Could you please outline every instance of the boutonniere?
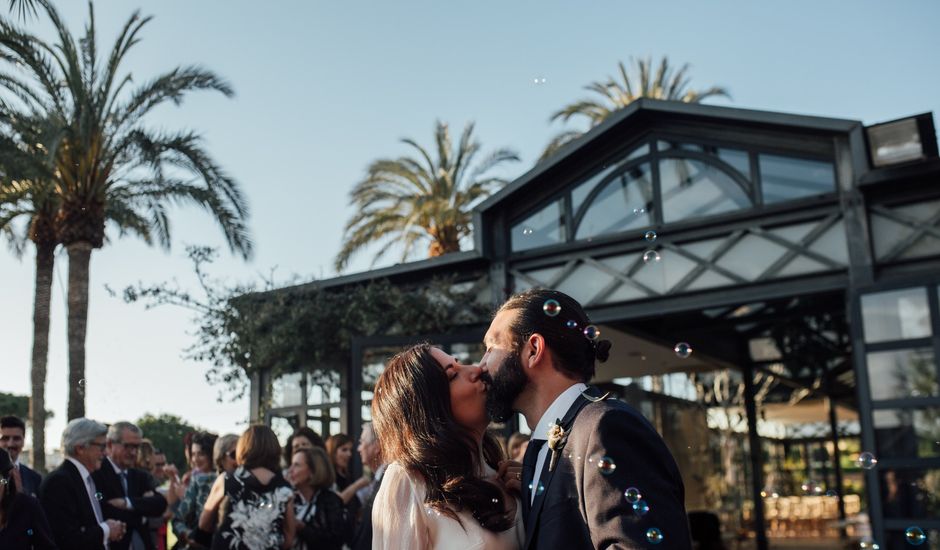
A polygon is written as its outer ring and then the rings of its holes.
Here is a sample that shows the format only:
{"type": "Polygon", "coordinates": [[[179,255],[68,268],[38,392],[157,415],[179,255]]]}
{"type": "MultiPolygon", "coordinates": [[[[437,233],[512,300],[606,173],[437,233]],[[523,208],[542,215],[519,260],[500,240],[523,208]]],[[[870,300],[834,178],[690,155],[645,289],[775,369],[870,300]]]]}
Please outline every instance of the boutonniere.
{"type": "Polygon", "coordinates": [[[550,426],[548,432],[548,446],[552,453],[549,465],[549,472],[553,471],[559,455],[563,449],[567,441],[568,434],[562,426],[560,420],[556,419],[555,423],[550,426]]]}

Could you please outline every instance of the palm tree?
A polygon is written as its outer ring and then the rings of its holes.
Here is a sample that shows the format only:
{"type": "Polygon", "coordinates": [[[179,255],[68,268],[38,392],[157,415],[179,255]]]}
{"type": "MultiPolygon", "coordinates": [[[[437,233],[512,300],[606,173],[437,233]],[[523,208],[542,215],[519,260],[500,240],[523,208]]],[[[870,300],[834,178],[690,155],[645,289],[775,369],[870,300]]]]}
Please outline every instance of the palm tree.
{"type": "Polygon", "coordinates": [[[30,374],[31,390],[28,415],[31,426],[32,448],[32,466],[40,471],[45,471],[45,386],[47,366],[51,295],[55,249],[59,243],[55,223],[59,203],[52,179],[51,164],[54,138],[36,131],[42,129],[42,121],[37,125],[27,117],[13,115],[3,105],[0,109],[0,122],[4,127],[0,139],[0,164],[4,173],[0,185],[0,232],[7,237],[15,254],[20,258],[24,251],[23,243],[28,239],[36,248],[33,324],[33,343],[30,374]],[[19,219],[26,219],[24,235],[18,234],[16,225],[19,219]]]}
{"type": "Polygon", "coordinates": [[[139,32],[152,19],[135,12],[123,27],[110,53],[102,61],[98,54],[93,6],[89,3],[89,18],[83,37],[77,43],[51,3],[40,0],[39,4],[52,23],[58,38],[52,45],[8,22],[0,20],[0,59],[21,69],[5,74],[0,82],[31,110],[44,112],[46,120],[57,121],[61,137],[54,156],[56,194],[61,202],[55,220],[58,237],[69,255],[68,296],[69,395],[68,419],[84,416],[85,338],[87,323],[89,264],[92,251],[105,245],[107,222],[112,222],[120,237],[129,234],[170,248],[169,205],[192,204],[209,211],[220,226],[231,250],[249,258],[252,246],[247,227],[247,206],[237,183],[206,153],[200,137],[191,131],[155,131],[144,124],[147,114],[167,100],[179,105],[188,92],[200,90],[217,91],[228,97],[234,95],[230,85],[212,72],[197,66],[175,68],[129,91],[131,76],[120,72],[121,64],[132,47],[140,41],[139,32]]]}
{"type": "MultiPolygon", "coordinates": [[[[472,207],[495,189],[504,185],[509,180],[485,175],[500,164],[520,160],[516,152],[503,148],[492,153],[471,170],[471,165],[481,146],[472,140],[473,122],[465,127],[457,147],[453,148],[447,124],[437,121],[435,133],[435,145],[437,157],[434,161],[428,151],[411,139],[401,139],[418,153],[418,158],[405,156],[394,159],[379,159],[369,165],[366,178],[357,184],[351,192],[351,202],[357,212],[345,225],[344,244],[335,261],[336,271],[342,271],[354,253],[369,244],[381,241],[397,241],[403,245],[402,262],[410,255],[418,242],[428,242],[428,255],[432,257],[460,250],[460,241],[471,233],[472,207]]],[[[389,250],[384,245],[373,258],[373,265],[389,250]]]]}
{"type": "MultiPolygon", "coordinates": [[[[566,122],[573,117],[578,116],[588,119],[589,127],[597,126],[613,113],[642,97],[656,99],[698,103],[709,97],[731,97],[725,88],[714,86],[702,91],[689,89],[690,80],[687,74],[690,64],[685,64],[676,71],[668,64],[668,58],[664,56],[654,74],[652,59],[631,59],[635,71],[632,79],[622,61],[618,62],[620,81],[610,76],[606,82],[595,81],[584,88],[595,94],[595,98],[579,100],[566,106],[551,116],[551,122],[560,119],[566,122]]],[[[550,156],[564,145],[581,136],[583,132],[568,129],[554,137],[543,153],[540,161],[550,156]]]]}

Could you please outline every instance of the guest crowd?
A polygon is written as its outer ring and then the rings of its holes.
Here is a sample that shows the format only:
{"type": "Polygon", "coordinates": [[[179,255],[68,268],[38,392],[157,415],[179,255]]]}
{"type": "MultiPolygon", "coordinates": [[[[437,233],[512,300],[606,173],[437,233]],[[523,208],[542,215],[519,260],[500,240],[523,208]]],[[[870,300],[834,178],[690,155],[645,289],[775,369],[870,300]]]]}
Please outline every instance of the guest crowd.
{"type": "Polygon", "coordinates": [[[335,434],[324,440],[310,428],[298,428],[282,449],[274,432],[266,426],[252,425],[240,435],[191,432],[181,440],[189,470],[182,473],[169,462],[163,449],[155,448],[138,426],[122,421],[107,426],[86,417],[70,421],[62,434],[63,463],[44,477],[21,462],[26,423],[13,415],[0,418],[0,549],[153,550],[289,548],[301,550],[364,549],[372,547],[371,508],[385,469],[371,424],[363,425],[357,448],[366,474],[353,480],[351,466],[355,441],[346,434],[335,434]]]}

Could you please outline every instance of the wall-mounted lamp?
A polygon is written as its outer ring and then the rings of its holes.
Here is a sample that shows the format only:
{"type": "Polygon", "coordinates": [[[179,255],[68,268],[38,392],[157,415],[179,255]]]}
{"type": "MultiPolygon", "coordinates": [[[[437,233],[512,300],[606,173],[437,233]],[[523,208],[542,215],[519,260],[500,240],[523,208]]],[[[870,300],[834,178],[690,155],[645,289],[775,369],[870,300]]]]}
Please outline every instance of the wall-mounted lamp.
{"type": "Polygon", "coordinates": [[[866,132],[871,162],[874,167],[881,167],[938,157],[938,145],[932,112],[917,115],[866,127],[866,132]]]}

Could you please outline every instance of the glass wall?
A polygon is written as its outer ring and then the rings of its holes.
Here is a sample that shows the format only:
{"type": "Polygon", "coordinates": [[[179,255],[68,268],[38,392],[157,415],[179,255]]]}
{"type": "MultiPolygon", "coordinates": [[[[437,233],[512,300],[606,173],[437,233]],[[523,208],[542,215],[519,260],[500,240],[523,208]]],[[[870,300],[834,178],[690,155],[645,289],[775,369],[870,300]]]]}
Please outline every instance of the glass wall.
{"type": "Polygon", "coordinates": [[[860,301],[863,324],[865,360],[873,411],[871,420],[874,436],[874,452],[878,460],[876,474],[885,530],[882,548],[909,548],[908,532],[913,528],[928,534],[929,548],[940,543],[929,536],[940,527],[940,401],[940,371],[936,359],[940,342],[938,337],[940,288],[931,286],[882,291],[862,296],[860,301]]]}
{"type": "Polygon", "coordinates": [[[511,249],[516,252],[658,226],[662,224],[702,218],[835,193],[835,168],[830,159],[789,156],[771,151],[721,146],[678,140],[653,139],[643,142],[576,181],[565,191],[545,205],[512,221],[510,231],[511,249]]]}

